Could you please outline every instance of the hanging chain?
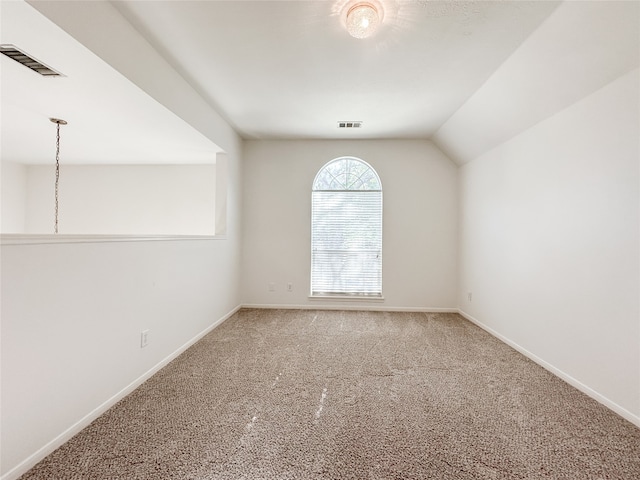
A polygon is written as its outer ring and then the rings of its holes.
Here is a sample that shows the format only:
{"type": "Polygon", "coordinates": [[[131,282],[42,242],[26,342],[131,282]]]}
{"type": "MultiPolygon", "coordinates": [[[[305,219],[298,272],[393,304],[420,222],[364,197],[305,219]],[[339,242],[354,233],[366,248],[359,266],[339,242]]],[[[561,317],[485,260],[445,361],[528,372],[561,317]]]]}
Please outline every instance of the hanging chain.
{"type": "Polygon", "coordinates": [[[55,216],[54,233],[57,234],[58,232],[58,225],[59,203],[59,186],[60,164],[59,158],[60,150],[60,125],[65,125],[68,123],[66,121],[61,119],[55,118],[50,118],[49,120],[54,123],[56,123],[56,151],[55,182],[55,216]]]}
{"type": "Polygon", "coordinates": [[[57,234],[58,232],[58,223],[59,201],[59,180],[60,166],[59,162],[60,142],[60,123],[57,123],[56,128],[56,157],[55,180],[55,222],[54,233],[57,234]]]}

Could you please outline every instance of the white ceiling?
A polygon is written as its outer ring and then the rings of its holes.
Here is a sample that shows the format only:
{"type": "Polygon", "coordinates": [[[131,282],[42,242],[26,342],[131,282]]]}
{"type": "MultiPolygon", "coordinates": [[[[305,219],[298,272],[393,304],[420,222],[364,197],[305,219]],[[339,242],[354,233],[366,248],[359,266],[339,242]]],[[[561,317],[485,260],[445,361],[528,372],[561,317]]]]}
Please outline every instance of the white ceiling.
{"type": "Polygon", "coordinates": [[[351,0],[330,1],[121,1],[113,4],[185,78],[246,138],[376,138],[429,137],[479,88],[496,69],[557,6],[557,2],[537,1],[501,1],[479,2],[380,0],[384,10],[384,24],[372,38],[360,39],[351,38],[344,29],[341,13],[351,0]],[[337,121],[355,120],[364,121],[362,130],[338,131],[337,121]]]}
{"type": "Polygon", "coordinates": [[[1,144],[2,160],[28,164],[52,163],[55,156],[56,127],[48,118],[55,117],[66,120],[69,124],[61,127],[61,157],[66,164],[196,164],[213,163],[220,148],[152,98],[30,6],[22,1],[0,1],[1,15],[0,44],[14,44],[36,59],[62,73],[64,77],[44,77],[0,54],[1,82],[1,144]]]}
{"type": "Polygon", "coordinates": [[[525,40],[522,44],[436,133],[431,139],[458,164],[467,163],[543,120],[557,113],[622,76],[638,68],[640,64],[640,1],[570,1],[563,2],[543,24],[525,40]]]}
{"type": "Polygon", "coordinates": [[[209,160],[219,148],[169,110],[115,70],[115,62],[145,77],[145,89],[157,98],[159,92],[178,81],[161,74],[150,90],[148,69],[162,65],[144,54],[139,43],[128,51],[123,23],[162,56],[171,73],[177,72],[197,92],[193,94],[220,114],[246,139],[337,138],[432,138],[459,163],[590,93],[638,65],[638,2],[383,0],[384,23],[374,37],[354,40],[344,30],[342,13],[347,0],[168,1],[136,0],[66,2],[2,0],[1,42],[15,44],[67,76],[62,79],[45,79],[2,57],[2,158],[29,163],[49,162],[53,146],[51,116],[66,117],[64,145],[72,161],[102,163],[147,163],[156,160],[166,163],[199,163],[209,160]],[[343,120],[363,121],[363,129],[339,130],[336,122],[343,120]],[[83,46],[49,19],[54,20],[95,52],[83,46]]]}

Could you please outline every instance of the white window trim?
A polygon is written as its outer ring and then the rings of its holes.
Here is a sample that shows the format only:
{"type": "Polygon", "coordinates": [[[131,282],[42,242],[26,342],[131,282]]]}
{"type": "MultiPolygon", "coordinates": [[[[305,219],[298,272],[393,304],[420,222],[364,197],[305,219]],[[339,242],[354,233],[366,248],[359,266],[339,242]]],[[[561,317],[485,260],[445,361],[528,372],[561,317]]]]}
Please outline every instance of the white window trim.
{"type": "MultiPolygon", "coordinates": [[[[359,158],[351,156],[339,157],[327,163],[319,170],[314,179],[312,189],[312,198],[315,192],[330,192],[334,193],[347,192],[356,194],[359,192],[380,192],[380,244],[378,252],[380,257],[382,256],[383,214],[383,196],[382,183],[375,169],[366,162],[359,158]],[[378,188],[372,189],[362,189],[358,188],[350,189],[316,189],[319,177],[325,172],[330,164],[339,161],[349,159],[353,160],[366,166],[375,177],[378,188]]],[[[375,293],[355,292],[329,292],[325,293],[313,291],[313,277],[314,253],[312,250],[311,255],[312,260],[311,271],[311,282],[309,299],[318,300],[336,300],[349,302],[352,301],[379,302],[384,300],[382,289],[382,276],[379,280],[380,292],[375,293]]],[[[312,211],[311,234],[312,240],[311,247],[313,250],[314,240],[314,224],[313,220],[314,216],[312,211]]],[[[379,267],[382,268],[382,262],[379,267]]],[[[327,172],[332,175],[330,171],[327,172]]]]}

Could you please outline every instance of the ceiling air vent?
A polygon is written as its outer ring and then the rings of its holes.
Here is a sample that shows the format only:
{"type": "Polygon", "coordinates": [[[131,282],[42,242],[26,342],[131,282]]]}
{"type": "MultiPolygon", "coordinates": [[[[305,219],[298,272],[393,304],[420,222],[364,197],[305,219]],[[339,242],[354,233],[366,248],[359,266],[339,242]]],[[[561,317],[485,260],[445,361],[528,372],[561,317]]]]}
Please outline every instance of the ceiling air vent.
{"type": "Polygon", "coordinates": [[[338,128],[361,128],[363,122],[361,121],[339,121],[338,124],[338,128]]]}
{"type": "Polygon", "coordinates": [[[0,45],[0,53],[1,53],[43,76],[50,77],[62,76],[62,74],[45,65],[17,48],[13,45],[0,45]]]}

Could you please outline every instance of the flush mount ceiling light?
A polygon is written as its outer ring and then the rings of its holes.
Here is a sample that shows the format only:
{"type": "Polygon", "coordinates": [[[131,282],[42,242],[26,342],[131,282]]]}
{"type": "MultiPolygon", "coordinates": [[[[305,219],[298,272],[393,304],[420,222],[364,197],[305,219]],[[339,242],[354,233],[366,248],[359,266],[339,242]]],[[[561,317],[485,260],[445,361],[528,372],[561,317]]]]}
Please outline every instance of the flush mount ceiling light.
{"type": "Polygon", "coordinates": [[[347,6],[346,21],[346,28],[350,35],[356,38],[366,38],[372,35],[377,29],[382,22],[383,16],[383,11],[380,5],[373,2],[360,2],[347,6]]]}

